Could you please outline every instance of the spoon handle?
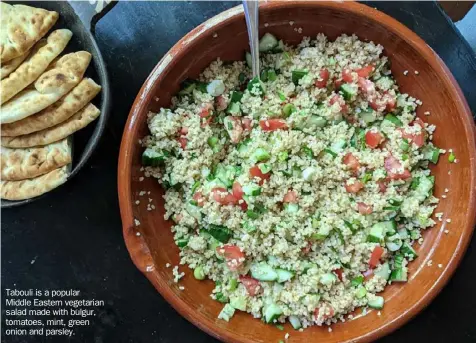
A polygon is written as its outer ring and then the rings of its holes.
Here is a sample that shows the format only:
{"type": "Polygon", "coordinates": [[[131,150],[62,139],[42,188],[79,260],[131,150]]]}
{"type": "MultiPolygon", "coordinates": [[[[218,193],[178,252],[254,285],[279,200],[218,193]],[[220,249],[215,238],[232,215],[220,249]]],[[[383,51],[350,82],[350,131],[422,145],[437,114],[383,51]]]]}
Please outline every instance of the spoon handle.
{"type": "Polygon", "coordinates": [[[259,29],[259,14],[258,9],[259,5],[259,1],[253,0],[243,0],[244,9],[248,32],[252,59],[252,67],[253,77],[259,76],[259,29]]]}

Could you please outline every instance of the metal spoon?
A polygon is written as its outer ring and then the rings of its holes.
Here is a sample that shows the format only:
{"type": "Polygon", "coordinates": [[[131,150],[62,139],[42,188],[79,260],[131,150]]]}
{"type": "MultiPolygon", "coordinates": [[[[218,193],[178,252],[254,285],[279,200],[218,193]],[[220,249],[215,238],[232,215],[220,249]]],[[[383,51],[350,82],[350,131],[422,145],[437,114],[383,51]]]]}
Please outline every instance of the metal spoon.
{"type": "Polygon", "coordinates": [[[252,68],[253,78],[259,76],[260,69],[259,68],[259,24],[259,15],[258,13],[259,1],[248,0],[243,0],[243,3],[248,33],[251,52],[252,62],[252,68]]]}

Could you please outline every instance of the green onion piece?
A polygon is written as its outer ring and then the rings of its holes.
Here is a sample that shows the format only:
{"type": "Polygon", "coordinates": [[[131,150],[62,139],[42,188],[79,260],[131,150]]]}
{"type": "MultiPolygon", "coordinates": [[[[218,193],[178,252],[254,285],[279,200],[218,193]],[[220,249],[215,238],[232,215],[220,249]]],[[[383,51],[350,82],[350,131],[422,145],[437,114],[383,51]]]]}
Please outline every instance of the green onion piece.
{"type": "Polygon", "coordinates": [[[229,299],[224,295],[222,294],[224,293],[218,292],[215,296],[217,301],[221,302],[222,303],[227,303],[229,299]]]}
{"type": "Polygon", "coordinates": [[[402,141],[402,143],[400,145],[401,150],[405,152],[409,151],[410,145],[407,139],[405,137],[402,141]]]}
{"type": "Polygon", "coordinates": [[[277,75],[274,69],[269,69],[267,73],[268,80],[272,82],[277,80],[277,75]]]}
{"type": "Polygon", "coordinates": [[[296,112],[297,109],[296,108],[293,104],[289,103],[282,107],[282,113],[283,113],[285,117],[289,117],[292,113],[296,112]]]}
{"type": "Polygon", "coordinates": [[[246,213],[248,218],[253,219],[257,219],[259,217],[259,213],[256,212],[252,210],[247,210],[247,212],[246,213]]]}
{"type": "Polygon", "coordinates": [[[456,157],[452,151],[448,157],[449,164],[450,163],[454,163],[456,159],[456,157]]]}
{"type": "Polygon", "coordinates": [[[201,186],[201,183],[198,181],[196,181],[193,185],[191,189],[191,194],[194,194],[197,189],[201,186]]]}
{"type": "Polygon", "coordinates": [[[304,77],[304,76],[308,74],[308,71],[302,70],[293,70],[292,73],[292,82],[296,85],[298,85],[299,80],[304,77]]]}
{"type": "Polygon", "coordinates": [[[278,90],[278,95],[281,101],[286,101],[286,97],[283,92],[279,91],[278,90]]]}
{"type": "Polygon", "coordinates": [[[232,103],[236,102],[240,102],[243,96],[243,93],[238,91],[233,91],[230,98],[230,102],[232,103]]]}
{"type": "Polygon", "coordinates": [[[288,152],[284,151],[285,152],[279,152],[277,157],[279,161],[283,162],[287,160],[288,158],[288,152]]]}
{"type": "Polygon", "coordinates": [[[398,127],[402,127],[403,126],[403,122],[398,118],[394,115],[390,114],[387,114],[384,119],[385,120],[389,121],[394,124],[394,125],[398,127]]]}
{"type": "Polygon", "coordinates": [[[366,183],[372,179],[372,173],[370,172],[366,172],[362,178],[362,182],[365,183],[366,183]]]}
{"type": "Polygon", "coordinates": [[[183,239],[179,239],[176,241],[176,245],[180,248],[186,247],[188,243],[189,240],[185,238],[181,238],[183,239]]]}
{"type": "Polygon", "coordinates": [[[261,81],[265,82],[268,81],[268,73],[266,69],[265,69],[261,71],[260,76],[261,81]]]}
{"type": "Polygon", "coordinates": [[[330,149],[326,148],[325,150],[324,148],[324,151],[334,157],[334,158],[337,157],[337,154],[333,151],[330,149]]]}
{"type": "Polygon", "coordinates": [[[284,330],[284,327],[282,325],[278,324],[277,326],[276,324],[276,328],[282,331],[284,330]]]}
{"type": "Polygon", "coordinates": [[[402,160],[405,161],[409,159],[409,155],[407,154],[402,154],[402,160]]]}
{"type": "Polygon", "coordinates": [[[302,150],[310,159],[314,158],[314,155],[312,149],[308,148],[310,147],[305,146],[301,148],[303,149],[302,150]]]}
{"type": "Polygon", "coordinates": [[[362,275],[360,275],[356,277],[351,280],[351,285],[355,287],[356,287],[362,284],[364,280],[364,276],[362,275]]]}
{"type": "Polygon", "coordinates": [[[217,137],[213,136],[211,137],[209,137],[207,141],[207,142],[211,149],[215,148],[218,143],[219,139],[217,137]]]}
{"type": "Polygon", "coordinates": [[[197,206],[198,204],[199,203],[195,200],[190,200],[189,203],[194,206],[197,206]]]}
{"type": "Polygon", "coordinates": [[[226,227],[217,225],[210,224],[208,230],[206,230],[211,236],[217,240],[222,243],[227,243],[228,241],[232,236],[232,231],[226,227]]]}

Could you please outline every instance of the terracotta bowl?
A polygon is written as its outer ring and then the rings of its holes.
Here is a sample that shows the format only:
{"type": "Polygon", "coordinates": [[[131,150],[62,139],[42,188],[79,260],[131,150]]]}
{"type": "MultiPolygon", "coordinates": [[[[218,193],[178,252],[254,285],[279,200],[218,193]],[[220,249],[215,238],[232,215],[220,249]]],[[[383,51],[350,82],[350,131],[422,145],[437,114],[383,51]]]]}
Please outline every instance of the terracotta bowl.
{"type": "Polygon", "coordinates": [[[374,9],[357,3],[341,2],[328,3],[308,1],[304,2],[269,2],[262,5],[260,12],[260,33],[270,32],[288,43],[297,44],[303,35],[314,36],[321,31],[332,40],[342,33],[357,34],[360,38],[382,44],[392,63],[392,70],[403,91],[423,100],[423,105],[417,111],[421,117],[426,110],[432,113],[423,120],[438,126],[433,140],[437,146],[455,151],[459,163],[449,165],[446,154],[433,170],[436,180],[435,195],[440,197],[446,188],[450,189],[446,199],[442,199],[436,212],[444,212],[443,220],[426,233],[423,245],[416,247],[420,257],[410,265],[410,279],[408,283],[391,285],[383,292],[387,302],[379,317],[375,310],[355,320],[334,325],[331,333],[326,328],[315,327],[299,332],[293,330],[287,323],[283,332],[244,313],[237,313],[229,323],[216,319],[223,305],[208,297],[214,285],[211,281],[197,282],[187,267],[181,267],[187,274],[179,283],[186,288],[182,292],[173,281],[172,268],[166,268],[166,264],[177,265],[179,261],[179,249],[175,246],[170,229],[172,223],[163,219],[163,191],[154,178],[142,180],[140,157],[143,150],[137,141],[148,134],[146,119],[147,113],[170,105],[171,96],[179,90],[179,83],[187,77],[196,77],[211,62],[219,57],[224,61],[240,60],[248,46],[244,15],[241,7],[230,9],[199,26],[177,43],[160,61],[142,87],[131,110],[122,141],[119,164],[118,186],[124,238],[134,264],[139,268],[168,302],[182,315],[201,329],[225,342],[279,342],[288,331],[292,342],[370,342],[398,328],[424,308],[441,290],[455,270],[469,243],[475,223],[476,207],[476,164],[475,129],[471,113],[459,87],[443,62],[425,42],[396,20],[374,9]],[[147,211],[147,197],[152,198],[155,210],[147,211]],[[151,191],[150,195],[139,197],[139,191],[151,191]],[[302,27],[302,35],[293,29],[302,27]],[[134,225],[134,219],[139,220],[140,226],[134,225]],[[405,70],[409,71],[407,76],[402,75],[405,70]],[[136,206],[135,200],[143,200],[136,206]],[[431,259],[432,267],[426,266],[431,259]]]}

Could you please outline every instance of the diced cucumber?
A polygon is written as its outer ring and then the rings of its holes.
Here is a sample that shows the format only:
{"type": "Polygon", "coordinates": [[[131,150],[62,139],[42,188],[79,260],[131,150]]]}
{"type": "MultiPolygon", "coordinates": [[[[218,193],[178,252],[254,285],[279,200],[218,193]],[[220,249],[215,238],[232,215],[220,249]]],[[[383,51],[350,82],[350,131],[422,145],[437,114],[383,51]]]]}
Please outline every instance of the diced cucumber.
{"type": "Polygon", "coordinates": [[[278,97],[279,97],[281,101],[286,101],[286,97],[283,92],[279,91],[278,92],[278,97]]]}
{"type": "Polygon", "coordinates": [[[420,202],[424,201],[427,197],[431,195],[434,185],[434,176],[420,176],[418,184],[415,188],[415,196],[420,202]]]}
{"type": "Polygon", "coordinates": [[[187,238],[176,239],[176,244],[179,248],[183,248],[187,246],[189,239],[187,238]]]}
{"type": "Polygon", "coordinates": [[[355,296],[359,299],[361,299],[365,297],[367,293],[367,291],[365,287],[361,285],[359,285],[355,293],[355,296]]]}
{"type": "Polygon", "coordinates": [[[336,141],[331,145],[330,150],[337,154],[343,151],[347,144],[345,140],[341,139],[340,139],[336,141]]]}
{"type": "Polygon", "coordinates": [[[251,233],[256,231],[256,226],[252,225],[249,221],[247,221],[243,223],[243,227],[247,233],[251,233]]]}
{"type": "Polygon", "coordinates": [[[369,108],[366,109],[361,111],[359,114],[359,115],[365,123],[369,124],[377,120],[376,114],[374,110],[369,107],[369,108]]]}
{"type": "Polygon", "coordinates": [[[142,157],[142,165],[156,167],[164,164],[166,157],[166,155],[162,152],[158,152],[152,148],[148,148],[143,152],[142,157]]]}
{"type": "Polygon", "coordinates": [[[456,161],[456,157],[454,153],[452,152],[451,151],[448,157],[448,162],[450,163],[454,163],[456,161]]]}
{"type": "Polygon", "coordinates": [[[405,267],[400,267],[393,270],[392,271],[390,277],[390,281],[395,282],[406,282],[407,280],[407,268],[405,267]]]}
{"type": "Polygon", "coordinates": [[[231,93],[230,100],[231,103],[240,102],[243,96],[243,93],[239,91],[234,91],[231,93]]]}
{"type": "Polygon", "coordinates": [[[285,206],[284,207],[286,211],[286,212],[291,213],[297,213],[299,210],[299,205],[294,203],[287,203],[283,205],[285,206]]]}
{"type": "Polygon", "coordinates": [[[185,95],[192,94],[193,91],[196,87],[196,81],[191,79],[185,79],[181,84],[181,89],[179,92],[180,95],[185,95]]]}
{"type": "Polygon", "coordinates": [[[258,263],[253,263],[250,268],[251,276],[256,279],[260,281],[276,281],[278,277],[278,275],[276,271],[270,266],[266,263],[264,262],[260,262],[258,263]]]}
{"type": "Polygon", "coordinates": [[[245,297],[243,296],[233,296],[235,297],[230,297],[230,305],[234,308],[242,311],[246,311],[246,306],[247,302],[245,297]]]}
{"type": "Polygon", "coordinates": [[[386,280],[388,280],[390,276],[391,272],[388,262],[384,262],[386,263],[381,264],[377,271],[374,272],[374,275],[380,276],[382,278],[386,280]]]}
{"type": "Polygon", "coordinates": [[[318,127],[321,128],[327,125],[327,120],[319,116],[315,115],[311,115],[307,120],[306,123],[306,127],[308,127],[312,129],[314,129],[318,127]]]}
{"type": "Polygon", "coordinates": [[[260,163],[258,166],[258,167],[263,174],[265,174],[269,173],[272,169],[272,168],[271,164],[267,163],[260,163]]]}
{"type": "Polygon", "coordinates": [[[408,152],[410,148],[410,145],[407,139],[405,138],[404,137],[400,145],[400,149],[404,152],[408,152]]]}
{"type": "Polygon", "coordinates": [[[275,270],[276,272],[278,277],[277,278],[277,282],[279,283],[283,283],[290,280],[290,279],[294,277],[294,273],[290,271],[282,269],[277,269],[275,270]]]}
{"type": "Polygon", "coordinates": [[[299,330],[302,326],[302,325],[298,317],[294,315],[292,315],[288,317],[290,323],[295,330],[299,330]]]}
{"type": "Polygon", "coordinates": [[[237,147],[237,149],[240,154],[244,154],[248,152],[249,150],[249,144],[251,141],[252,140],[248,138],[238,144],[237,147]]]}
{"type": "Polygon", "coordinates": [[[227,243],[232,236],[232,231],[226,227],[212,224],[210,224],[207,231],[211,236],[217,240],[222,243],[227,243]]]}
{"type": "Polygon", "coordinates": [[[251,183],[242,187],[243,192],[247,195],[252,196],[257,196],[261,194],[261,187],[253,183],[251,183]]]}
{"type": "Polygon", "coordinates": [[[227,108],[227,113],[231,114],[232,115],[237,115],[241,113],[241,107],[239,102],[231,102],[227,108]]]}
{"type": "Polygon", "coordinates": [[[289,156],[288,152],[284,151],[283,152],[279,152],[277,157],[279,161],[283,162],[287,160],[289,156]]]}
{"type": "Polygon", "coordinates": [[[289,117],[292,113],[296,112],[297,109],[296,108],[292,103],[286,103],[282,108],[282,112],[285,117],[289,117]]]}
{"type": "Polygon", "coordinates": [[[227,188],[227,186],[219,179],[213,179],[213,180],[205,182],[204,186],[203,187],[203,193],[206,195],[210,193],[210,191],[214,188],[227,188]]]}
{"type": "Polygon", "coordinates": [[[273,69],[268,69],[267,72],[268,81],[274,82],[275,80],[276,82],[277,76],[276,71],[273,69]]]}
{"type": "Polygon", "coordinates": [[[200,207],[192,205],[193,204],[187,203],[186,206],[186,211],[193,217],[199,221],[202,219],[202,214],[200,210],[200,207]]]}
{"type": "Polygon", "coordinates": [[[258,219],[259,217],[259,213],[250,209],[249,208],[246,212],[247,217],[251,219],[258,219]]]}
{"type": "Polygon", "coordinates": [[[278,46],[278,41],[275,36],[269,33],[265,33],[262,37],[259,42],[259,51],[262,52],[267,52],[272,50],[278,46]]]}
{"type": "Polygon", "coordinates": [[[222,163],[218,164],[215,173],[215,177],[219,179],[226,187],[227,188],[231,187],[233,184],[234,179],[236,174],[236,169],[232,166],[228,166],[230,165],[224,166],[222,163]]]}
{"type": "Polygon", "coordinates": [[[219,141],[218,137],[212,136],[207,139],[207,143],[211,149],[215,152],[216,152],[215,150],[217,149],[219,145],[218,146],[219,141]]]}
{"type": "Polygon", "coordinates": [[[329,286],[333,284],[337,281],[337,277],[335,274],[331,273],[325,273],[320,276],[319,282],[324,285],[329,286]]]}
{"type": "Polygon", "coordinates": [[[351,280],[351,285],[355,287],[356,287],[362,284],[364,280],[364,276],[362,275],[360,275],[356,277],[351,280]]]}
{"type": "Polygon", "coordinates": [[[393,124],[398,127],[402,127],[403,126],[403,122],[398,118],[395,115],[391,114],[387,114],[384,118],[384,120],[391,122],[393,124]]]}
{"type": "Polygon", "coordinates": [[[216,300],[222,303],[227,303],[229,301],[228,297],[226,297],[223,293],[219,292],[215,294],[215,296],[216,300]]]}
{"type": "Polygon", "coordinates": [[[424,150],[422,152],[425,158],[426,159],[434,164],[438,163],[440,153],[440,149],[436,147],[428,145],[429,146],[425,146],[424,150]]]}
{"type": "Polygon", "coordinates": [[[357,95],[358,87],[356,84],[352,84],[346,83],[340,87],[340,91],[341,91],[343,96],[345,100],[349,101],[350,100],[355,96],[357,95]]]}
{"type": "Polygon", "coordinates": [[[256,161],[259,162],[261,162],[269,160],[271,157],[270,153],[266,150],[263,148],[256,148],[251,157],[256,161]]]}
{"type": "Polygon", "coordinates": [[[223,81],[221,80],[212,80],[207,86],[207,93],[215,97],[223,94],[225,90],[225,86],[223,81]]]}
{"type": "Polygon", "coordinates": [[[419,256],[418,255],[411,245],[405,242],[402,246],[401,249],[401,253],[405,256],[409,257],[412,260],[419,256]]]}
{"type": "Polygon", "coordinates": [[[393,252],[398,251],[402,246],[402,240],[398,234],[398,233],[395,235],[393,235],[387,238],[386,247],[387,245],[388,250],[392,251],[393,252]]]}
{"type": "Polygon", "coordinates": [[[302,173],[302,176],[305,181],[312,181],[314,177],[317,173],[317,169],[314,167],[310,166],[310,167],[305,168],[302,173]]]}
{"type": "Polygon", "coordinates": [[[368,300],[368,306],[375,309],[382,309],[384,305],[384,298],[380,296],[375,296],[368,300]]]}
{"type": "Polygon", "coordinates": [[[292,73],[292,82],[296,85],[298,85],[300,79],[304,77],[304,76],[308,74],[308,71],[304,70],[293,70],[292,73]]]}
{"type": "Polygon", "coordinates": [[[367,241],[369,242],[380,243],[384,241],[385,236],[387,227],[386,222],[375,223],[370,229],[367,237],[367,241]]]}
{"type": "Polygon", "coordinates": [[[251,53],[247,51],[245,54],[245,59],[247,64],[249,68],[252,68],[252,58],[251,53]]]}
{"type": "Polygon", "coordinates": [[[263,309],[264,318],[266,323],[271,323],[278,319],[283,313],[283,312],[280,306],[274,303],[271,303],[266,306],[263,309]]]}
{"type": "Polygon", "coordinates": [[[218,316],[219,319],[222,319],[228,322],[233,316],[235,312],[235,308],[231,305],[230,304],[226,304],[218,316]]]}

